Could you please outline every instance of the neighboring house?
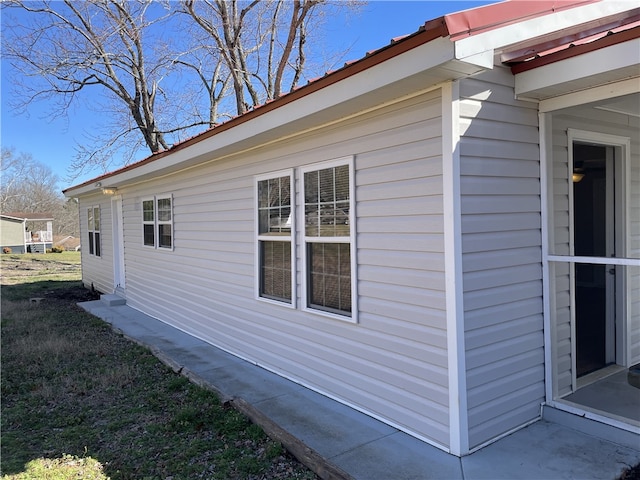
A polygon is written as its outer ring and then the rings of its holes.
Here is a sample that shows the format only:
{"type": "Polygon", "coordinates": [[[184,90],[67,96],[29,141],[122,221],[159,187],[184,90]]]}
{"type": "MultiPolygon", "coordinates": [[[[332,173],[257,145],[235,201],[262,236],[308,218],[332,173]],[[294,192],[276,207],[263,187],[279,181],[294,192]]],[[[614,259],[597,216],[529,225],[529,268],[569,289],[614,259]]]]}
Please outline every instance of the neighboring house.
{"type": "Polygon", "coordinates": [[[49,214],[16,212],[16,213],[0,214],[0,248],[10,248],[12,253],[44,253],[52,247],[53,237],[52,226],[53,218],[49,214]]]}
{"type": "Polygon", "coordinates": [[[53,246],[62,248],[67,251],[80,251],[80,239],[73,236],[54,236],[53,246]]]}
{"type": "Polygon", "coordinates": [[[594,407],[574,396],[591,388],[604,391],[598,380],[640,361],[640,29],[635,2],[543,1],[494,4],[428,21],[423,28],[282,97],[149,158],[66,190],[65,195],[79,198],[84,284],[125,297],[127,304],[232,353],[369,414],[454,455],[464,455],[551,412],[571,412],[635,438],[640,420],[615,410],[618,398],[594,407]]]}

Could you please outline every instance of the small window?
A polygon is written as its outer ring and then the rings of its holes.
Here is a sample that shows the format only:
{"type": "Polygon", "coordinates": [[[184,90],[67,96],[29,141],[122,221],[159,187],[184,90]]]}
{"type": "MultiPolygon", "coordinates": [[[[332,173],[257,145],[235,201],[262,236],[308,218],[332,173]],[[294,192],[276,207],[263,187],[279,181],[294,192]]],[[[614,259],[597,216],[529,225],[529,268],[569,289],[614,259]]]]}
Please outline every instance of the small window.
{"type": "Polygon", "coordinates": [[[292,237],[294,229],[294,219],[292,187],[292,176],[289,171],[287,174],[257,178],[256,183],[257,213],[257,247],[258,257],[257,288],[259,297],[293,305],[293,287],[294,261],[292,243],[292,237]]]}
{"type": "Polygon", "coordinates": [[[322,311],[355,320],[352,300],[355,296],[355,284],[353,276],[354,240],[353,222],[351,220],[353,208],[353,176],[351,159],[344,159],[319,166],[303,168],[304,228],[305,286],[304,290],[306,308],[322,311]]]}
{"type": "Polygon", "coordinates": [[[100,229],[100,207],[98,206],[88,208],[87,212],[88,216],[88,234],[89,254],[94,256],[101,257],[100,229]]]}
{"type": "Polygon", "coordinates": [[[142,200],[143,232],[143,244],[150,247],[168,249],[173,249],[173,226],[172,203],[172,197],[158,197],[160,196],[149,199],[142,200]]]}

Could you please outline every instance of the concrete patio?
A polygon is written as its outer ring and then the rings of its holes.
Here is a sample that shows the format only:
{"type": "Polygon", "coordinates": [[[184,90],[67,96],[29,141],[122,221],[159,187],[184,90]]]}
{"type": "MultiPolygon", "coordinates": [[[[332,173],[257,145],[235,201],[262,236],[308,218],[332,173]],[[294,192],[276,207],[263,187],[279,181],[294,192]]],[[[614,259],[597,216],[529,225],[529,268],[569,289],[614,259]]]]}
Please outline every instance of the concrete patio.
{"type": "Polygon", "coordinates": [[[82,308],[107,322],[133,340],[148,347],[162,360],[175,370],[217,392],[223,400],[240,407],[257,423],[275,428],[286,447],[303,448],[304,458],[310,458],[314,468],[321,478],[349,478],[367,480],[386,479],[566,479],[615,479],[626,467],[640,463],[640,436],[631,433],[618,441],[615,435],[608,440],[584,433],[559,423],[541,420],[463,458],[452,456],[371,417],[219,349],[205,342],[129,307],[112,296],[104,296],[103,300],[80,303],[82,308]]]}

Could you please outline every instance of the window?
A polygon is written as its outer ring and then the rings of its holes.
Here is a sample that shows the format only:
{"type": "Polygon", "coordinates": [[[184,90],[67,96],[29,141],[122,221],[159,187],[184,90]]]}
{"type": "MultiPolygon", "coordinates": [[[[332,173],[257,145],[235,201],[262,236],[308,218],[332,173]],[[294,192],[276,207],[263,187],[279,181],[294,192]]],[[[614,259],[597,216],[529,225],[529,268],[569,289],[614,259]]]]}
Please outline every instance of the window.
{"type": "Polygon", "coordinates": [[[272,174],[268,177],[260,177],[256,179],[257,217],[257,237],[258,263],[257,281],[258,296],[267,299],[287,303],[293,306],[292,286],[294,282],[293,277],[295,272],[292,242],[292,233],[294,229],[294,219],[291,172],[280,174],[272,174]]]}
{"type": "Polygon", "coordinates": [[[295,171],[295,178],[299,183],[300,187],[298,204],[304,207],[298,214],[298,224],[303,225],[296,231],[295,190],[294,171],[278,172],[256,177],[256,289],[258,298],[294,307],[296,302],[296,241],[300,241],[299,248],[302,264],[300,275],[303,309],[341,320],[356,322],[357,318],[354,302],[356,286],[355,278],[355,234],[352,220],[353,212],[353,158],[349,157],[319,164],[310,165],[295,171]]]}
{"type": "Polygon", "coordinates": [[[89,254],[99,257],[101,256],[100,229],[100,207],[98,206],[88,208],[87,212],[88,214],[88,226],[89,254]]]}
{"type": "Polygon", "coordinates": [[[302,189],[304,201],[304,243],[303,252],[306,272],[304,276],[305,286],[304,290],[306,308],[312,309],[355,319],[352,304],[354,297],[355,284],[352,274],[354,269],[355,259],[353,254],[354,238],[351,216],[353,209],[353,176],[351,159],[342,160],[302,169],[302,189]]]}
{"type": "Polygon", "coordinates": [[[158,197],[142,200],[143,230],[143,244],[150,247],[168,249],[173,249],[173,226],[172,203],[172,196],[164,197],[156,196],[158,197]]]}

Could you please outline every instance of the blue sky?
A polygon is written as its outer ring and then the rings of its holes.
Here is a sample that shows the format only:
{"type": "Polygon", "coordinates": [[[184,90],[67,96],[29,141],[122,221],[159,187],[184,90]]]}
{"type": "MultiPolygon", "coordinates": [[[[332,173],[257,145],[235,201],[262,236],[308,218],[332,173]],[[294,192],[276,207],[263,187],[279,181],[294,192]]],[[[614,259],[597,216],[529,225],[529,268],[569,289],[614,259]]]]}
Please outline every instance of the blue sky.
{"type": "MultiPolygon", "coordinates": [[[[1,101],[1,135],[0,140],[2,147],[13,147],[17,153],[30,153],[37,160],[50,166],[61,179],[60,189],[100,175],[101,171],[94,171],[71,182],[65,180],[69,173],[70,165],[75,155],[75,145],[87,140],[84,135],[100,120],[95,118],[95,112],[85,112],[79,104],[64,118],[55,119],[50,116],[51,106],[44,102],[32,103],[28,112],[21,114],[11,110],[7,104],[11,94],[11,84],[6,80],[10,67],[4,60],[2,64],[1,101]]],[[[327,25],[327,31],[337,33],[329,40],[338,52],[350,49],[344,60],[351,60],[363,57],[367,51],[383,47],[393,38],[414,32],[428,20],[439,17],[444,14],[476,7],[493,2],[485,0],[467,1],[371,1],[360,9],[358,14],[349,18],[332,18],[327,25]]]]}

